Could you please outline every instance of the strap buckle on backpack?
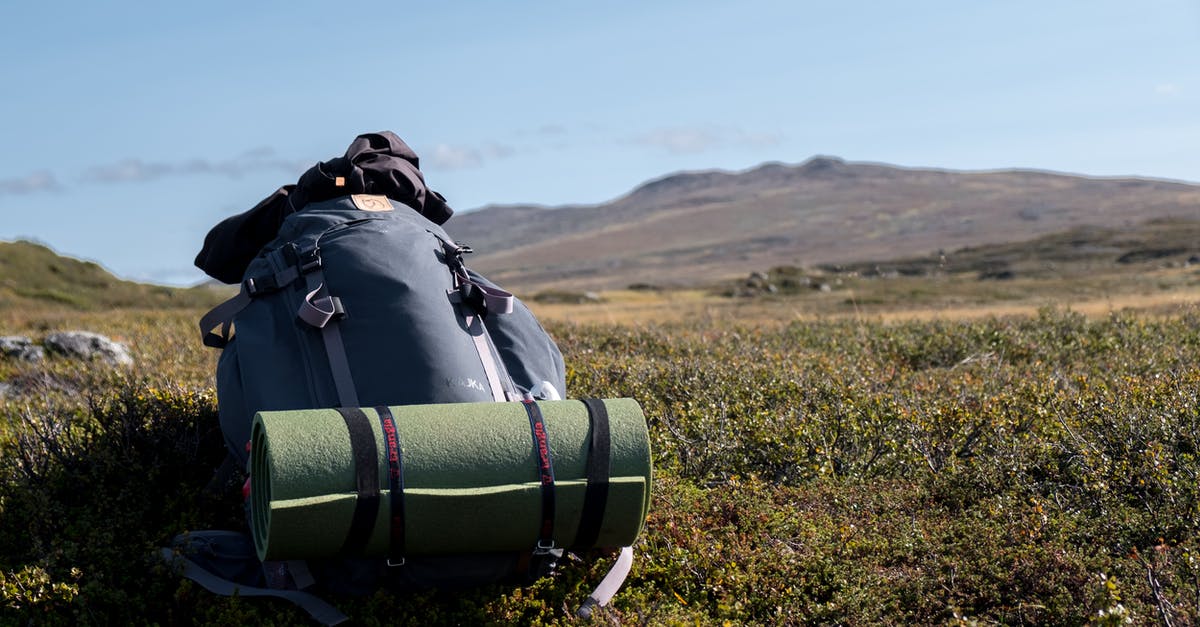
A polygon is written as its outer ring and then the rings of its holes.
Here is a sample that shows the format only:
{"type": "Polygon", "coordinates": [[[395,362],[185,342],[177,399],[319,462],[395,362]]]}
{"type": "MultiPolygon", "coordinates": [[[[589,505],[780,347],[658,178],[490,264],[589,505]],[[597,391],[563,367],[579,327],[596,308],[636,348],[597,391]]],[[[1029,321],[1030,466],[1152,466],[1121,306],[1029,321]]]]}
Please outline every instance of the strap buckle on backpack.
{"type": "Polygon", "coordinates": [[[266,275],[262,276],[248,278],[243,281],[242,286],[247,295],[253,298],[260,295],[278,291],[279,287],[274,275],[266,275]]]}
{"type": "Polygon", "coordinates": [[[512,313],[514,306],[514,296],[510,293],[500,289],[486,286],[476,282],[467,277],[458,277],[459,283],[458,290],[464,303],[469,306],[481,316],[485,317],[489,314],[507,314],[512,313]]]}
{"type": "Polygon", "coordinates": [[[302,248],[299,244],[292,242],[284,250],[285,257],[291,264],[296,266],[301,275],[307,274],[322,268],[322,262],[319,245],[313,245],[302,248]]]}
{"type": "Polygon", "coordinates": [[[533,551],[533,555],[537,556],[541,556],[549,554],[556,548],[552,539],[539,539],[537,542],[533,551]]]}

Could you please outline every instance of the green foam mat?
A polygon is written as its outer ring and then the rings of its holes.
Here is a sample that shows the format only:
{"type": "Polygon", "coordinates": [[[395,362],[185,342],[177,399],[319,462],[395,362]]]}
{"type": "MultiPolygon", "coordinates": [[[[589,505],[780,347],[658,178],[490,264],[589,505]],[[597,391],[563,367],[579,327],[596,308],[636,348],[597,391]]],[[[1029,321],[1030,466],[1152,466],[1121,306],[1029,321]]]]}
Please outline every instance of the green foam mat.
{"type": "MultiPolygon", "coordinates": [[[[394,416],[402,454],[405,555],[425,555],[529,550],[536,544],[541,523],[542,494],[529,417],[521,402],[390,406],[394,416]]],[[[260,560],[307,559],[340,555],[357,503],[355,465],[348,428],[341,414],[333,409],[264,412],[256,414],[252,429],[251,478],[251,528],[260,560]]],[[[595,547],[630,546],[642,529],[650,505],[651,461],[646,419],[639,405],[632,399],[602,400],[609,416],[611,445],[609,491],[595,547]]],[[[588,412],[581,401],[538,401],[545,422],[555,479],[554,545],[570,546],[578,529],[583,508],[590,437],[588,412]]],[[[374,408],[363,408],[375,440],[379,473],[380,506],[363,554],[382,557],[389,553],[390,528],[388,468],[382,425],[374,408]]]]}

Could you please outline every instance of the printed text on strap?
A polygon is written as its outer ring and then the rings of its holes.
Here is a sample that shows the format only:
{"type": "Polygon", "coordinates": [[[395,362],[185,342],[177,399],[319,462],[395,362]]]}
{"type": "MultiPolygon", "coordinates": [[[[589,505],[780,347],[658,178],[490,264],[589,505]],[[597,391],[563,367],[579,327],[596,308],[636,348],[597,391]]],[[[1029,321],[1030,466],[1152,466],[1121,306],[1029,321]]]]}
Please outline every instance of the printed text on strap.
{"type": "Polygon", "coordinates": [[[542,502],[541,521],[534,554],[543,554],[554,548],[555,486],[552,458],[543,415],[537,403],[531,399],[522,402],[529,416],[539,479],[541,486],[542,502]]]}
{"type": "Polygon", "coordinates": [[[387,405],[374,408],[379,416],[384,437],[385,457],[388,463],[389,519],[390,538],[388,554],[388,565],[393,566],[403,565],[405,559],[405,546],[406,542],[405,529],[404,487],[403,474],[403,455],[395,418],[387,405]]]}

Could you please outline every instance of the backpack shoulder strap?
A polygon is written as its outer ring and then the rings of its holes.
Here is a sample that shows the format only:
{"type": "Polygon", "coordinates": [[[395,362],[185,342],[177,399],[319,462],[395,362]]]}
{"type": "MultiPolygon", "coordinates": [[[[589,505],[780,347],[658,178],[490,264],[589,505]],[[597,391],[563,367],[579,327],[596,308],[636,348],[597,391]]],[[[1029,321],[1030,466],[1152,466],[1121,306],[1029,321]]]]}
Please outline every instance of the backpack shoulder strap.
{"type": "Polygon", "coordinates": [[[162,548],[159,555],[169,565],[181,568],[180,574],[200,585],[210,592],[223,596],[259,597],[266,596],[284,599],[298,606],[323,625],[338,625],[349,621],[348,617],[334,606],[310,593],[297,590],[282,590],[241,585],[212,573],[169,548],[162,548]]]}
{"type": "Polygon", "coordinates": [[[242,282],[238,294],[218,305],[202,316],[199,325],[202,339],[205,346],[216,348],[223,348],[230,342],[230,330],[234,318],[251,303],[254,298],[264,294],[274,293],[289,285],[300,276],[300,270],[292,265],[279,272],[250,278],[242,282]],[[218,326],[222,327],[219,333],[213,331],[218,326]]]}

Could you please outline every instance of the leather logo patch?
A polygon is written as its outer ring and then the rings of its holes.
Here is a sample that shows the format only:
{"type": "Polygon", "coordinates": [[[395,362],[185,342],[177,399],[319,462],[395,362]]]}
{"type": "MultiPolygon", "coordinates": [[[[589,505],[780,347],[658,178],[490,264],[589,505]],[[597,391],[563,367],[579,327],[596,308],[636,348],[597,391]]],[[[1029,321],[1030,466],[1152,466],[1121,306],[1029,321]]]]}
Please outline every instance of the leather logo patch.
{"type": "Polygon", "coordinates": [[[350,196],[355,206],[360,210],[374,212],[382,212],[393,211],[394,209],[387,197],[379,195],[355,194],[350,196]]]}

